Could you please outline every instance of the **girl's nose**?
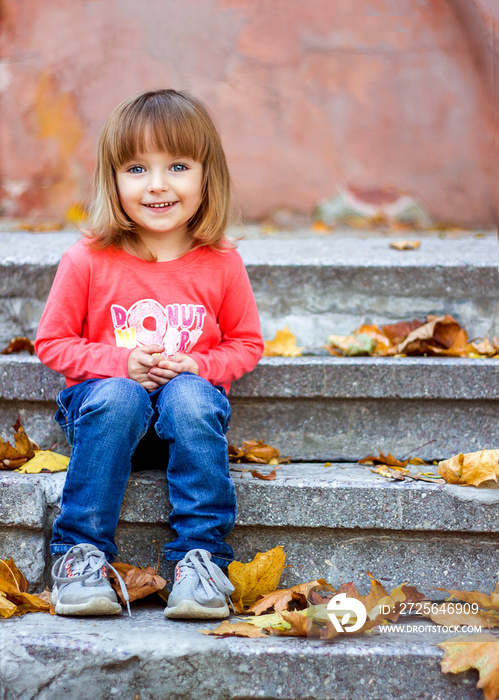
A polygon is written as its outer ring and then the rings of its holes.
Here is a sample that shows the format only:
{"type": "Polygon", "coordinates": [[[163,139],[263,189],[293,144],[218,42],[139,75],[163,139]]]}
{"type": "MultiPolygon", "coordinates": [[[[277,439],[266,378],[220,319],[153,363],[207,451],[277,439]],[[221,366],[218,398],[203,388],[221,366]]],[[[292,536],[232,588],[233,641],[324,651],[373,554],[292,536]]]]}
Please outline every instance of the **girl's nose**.
{"type": "Polygon", "coordinates": [[[167,175],[163,171],[158,169],[159,170],[152,170],[149,177],[148,188],[150,192],[165,191],[168,187],[168,182],[167,175]]]}

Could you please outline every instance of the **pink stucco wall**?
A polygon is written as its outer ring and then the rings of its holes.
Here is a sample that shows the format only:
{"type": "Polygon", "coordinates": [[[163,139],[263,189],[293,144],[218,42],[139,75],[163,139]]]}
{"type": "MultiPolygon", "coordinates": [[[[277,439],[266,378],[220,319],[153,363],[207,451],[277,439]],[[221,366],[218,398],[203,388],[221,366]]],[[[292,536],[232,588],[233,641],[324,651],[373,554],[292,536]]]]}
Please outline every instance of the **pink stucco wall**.
{"type": "Polygon", "coordinates": [[[499,16],[497,0],[175,0],[0,0],[0,196],[2,213],[15,216],[34,215],[58,216],[87,196],[99,131],[113,106],[138,90],[167,86],[191,90],[209,105],[221,132],[244,215],[259,219],[280,208],[309,213],[320,200],[333,196],[339,186],[361,189],[390,188],[413,195],[436,220],[467,225],[495,223],[493,148],[494,144],[493,27],[499,16]]]}

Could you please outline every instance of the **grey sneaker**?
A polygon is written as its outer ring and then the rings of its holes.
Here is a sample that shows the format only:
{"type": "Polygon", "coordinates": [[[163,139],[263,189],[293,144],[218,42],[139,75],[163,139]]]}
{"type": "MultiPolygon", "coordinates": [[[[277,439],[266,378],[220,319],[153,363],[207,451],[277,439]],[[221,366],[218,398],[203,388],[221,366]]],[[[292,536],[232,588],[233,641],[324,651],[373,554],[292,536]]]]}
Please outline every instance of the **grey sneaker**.
{"type": "Polygon", "coordinates": [[[195,549],[188,552],[182,560],[176,565],[174,583],[164,613],[167,618],[215,619],[229,617],[229,611],[226,596],[232,594],[235,589],[219,567],[211,561],[211,553],[203,549],[195,549]]]}
{"type": "Polygon", "coordinates": [[[52,576],[54,583],[51,596],[51,601],[57,615],[104,615],[121,614],[122,608],[108,579],[108,567],[116,573],[130,616],[129,599],[127,589],[120,575],[107,561],[104,553],[94,546],[86,543],[73,546],[68,552],[57,560],[52,569],[52,576]]]}

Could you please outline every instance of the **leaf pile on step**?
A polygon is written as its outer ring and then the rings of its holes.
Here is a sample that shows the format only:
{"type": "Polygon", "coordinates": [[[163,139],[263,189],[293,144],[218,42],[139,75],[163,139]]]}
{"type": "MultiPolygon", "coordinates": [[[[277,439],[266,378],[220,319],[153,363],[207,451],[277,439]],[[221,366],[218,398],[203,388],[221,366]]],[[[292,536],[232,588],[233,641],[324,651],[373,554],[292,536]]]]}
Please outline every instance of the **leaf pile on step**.
{"type": "Polygon", "coordinates": [[[29,584],[26,578],[21,571],[17,568],[12,559],[0,560],[0,618],[9,618],[15,616],[20,616],[28,612],[54,612],[48,601],[27,592],[29,584]]]}
{"type": "Polygon", "coordinates": [[[33,343],[29,338],[25,337],[13,337],[10,341],[6,347],[0,351],[0,354],[7,354],[18,353],[24,351],[28,351],[30,355],[35,354],[35,349],[33,343]]]}
{"type": "Polygon", "coordinates": [[[297,347],[296,340],[296,336],[292,333],[287,325],[283,329],[279,330],[272,341],[265,341],[264,356],[269,357],[275,356],[290,357],[297,357],[302,355],[303,348],[297,347]]]}
{"type": "Polygon", "coordinates": [[[39,446],[32,440],[28,436],[21,422],[19,414],[16,421],[12,427],[14,431],[14,445],[0,438],[0,470],[6,470],[15,471],[23,473],[46,473],[66,470],[70,459],[66,456],[49,450],[40,450],[39,446]]]}
{"type": "MultiPolygon", "coordinates": [[[[288,589],[277,589],[283,569],[286,556],[281,546],[263,553],[258,553],[250,563],[233,562],[228,566],[229,577],[235,589],[232,599],[236,612],[246,614],[242,622],[232,623],[225,621],[212,630],[201,630],[205,634],[220,636],[238,636],[261,637],[272,635],[312,637],[322,639],[332,639],[340,634],[330,619],[326,605],[334,595],[343,593],[362,602],[367,609],[367,619],[358,632],[367,632],[382,624],[396,621],[401,613],[403,603],[417,602],[426,599],[416,588],[403,584],[389,592],[368,572],[372,588],[366,596],[360,596],[353,583],[344,584],[337,590],[323,578],[294,586],[288,589]]],[[[339,612],[340,621],[345,612],[339,612]]],[[[354,614],[351,621],[357,620],[354,614]]]]}
{"type": "Polygon", "coordinates": [[[431,356],[481,358],[499,357],[499,339],[494,338],[492,343],[486,338],[469,342],[467,333],[453,317],[447,314],[443,316],[427,315],[425,322],[417,319],[381,326],[364,324],[350,335],[329,335],[327,347],[330,353],[335,356],[431,356]]]}
{"type": "Polygon", "coordinates": [[[358,461],[359,464],[366,465],[371,465],[376,468],[370,471],[392,480],[403,481],[407,478],[414,480],[425,481],[431,483],[445,483],[445,480],[438,474],[428,471],[424,472],[420,470],[415,474],[407,467],[412,466],[425,466],[426,462],[421,459],[416,457],[404,459],[397,459],[390,453],[384,455],[380,450],[378,458],[374,455],[370,455],[358,461]]]}
{"type": "MultiPolygon", "coordinates": [[[[398,621],[400,616],[414,610],[414,614],[444,627],[479,626],[490,629],[499,627],[499,584],[491,594],[436,588],[449,594],[444,603],[433,602],[412,586],[404,583],[389,591],[368,571],[370,589],[367,595],[361,595],[352,582],[343,584],[337,590],[322,578],[285,589],[277,589],[285,563],[285,554],[281,546],[263,553],[258,553],[250,563],[232,562],[229,566],[229,577],[235,588],[232,598],[235,609],[242,617],[236,622],[224,621],[213,629],[200,630],[204,634],[220,637],[239,636],[243,637],[296,636],[332,641],[342,634],[330,620],[327,604],[334,596],[342,593],[363,603],[367,612],[367,619],[357,633],[372,633],[380,625],[389,625],[398,621]]],[[[499,639],[492,634],[471,634],[454,637],[437,645],[445,651],[441,663],[442,671],[456,673],[473,668],[478,669],[480,677],[478,685],[484,692],[486,700],[496,700],[499,696],[499,639]]],[[[346,623],[342,618],[344,611],[339,611],[337,617],[339,623],[346,623]]],[[[348,622],[352,624],[357,619],[354,613],[348,622]]]]}

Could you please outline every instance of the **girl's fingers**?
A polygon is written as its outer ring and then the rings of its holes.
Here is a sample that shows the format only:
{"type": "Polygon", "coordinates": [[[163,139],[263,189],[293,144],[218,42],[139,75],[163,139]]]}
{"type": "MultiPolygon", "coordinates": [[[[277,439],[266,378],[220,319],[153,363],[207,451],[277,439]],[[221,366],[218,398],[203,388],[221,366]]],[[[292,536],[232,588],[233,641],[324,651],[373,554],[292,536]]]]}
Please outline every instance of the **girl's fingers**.
{"type": "Polygon", "coordinates": [[[157,368],[153,368],[148,374],[149,378],[155,381],[167,380],[168,381],[174,378],[177,374],[176,372],[169,370],[162,370],[157,368]]]}
{"type": "Polygon", "coordinates": [[[167,369],[173,371],[176,375],[184,371],[184,367],[181,363],[170,360],[166,361],[161,361],[158,366],[158,368],[163,369],[167,369]]]}

